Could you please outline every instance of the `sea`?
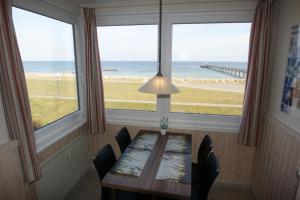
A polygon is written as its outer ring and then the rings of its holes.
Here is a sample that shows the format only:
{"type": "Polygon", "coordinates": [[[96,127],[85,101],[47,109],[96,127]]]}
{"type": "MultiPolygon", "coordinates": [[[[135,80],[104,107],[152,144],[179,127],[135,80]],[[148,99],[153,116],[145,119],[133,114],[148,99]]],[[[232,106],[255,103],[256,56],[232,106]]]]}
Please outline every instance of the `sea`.
{"type": "MultiPolygon", "coordinates": [[[[199,67],[206,64],[233,68],[246,69],[247,65],[247,62],[232,62],[200,61],[186,62],[176,61],[172,63],[172,77],[180,78],[203,79],[231,79],[236,77],[208,69],[203,68],[199,67]]],[[[153,61],[101,61],[102,72],[103,76],[118,77],[150,77],[154,76],[157,72],[157,63],[153,61]]],[[[71,61],[24,61],[23,64],[25,73],[46,73],[50,74],[63,73],[67,74],[71,73],[75,73],[76,69],[75,67],[75,63],[71,61]]]]}

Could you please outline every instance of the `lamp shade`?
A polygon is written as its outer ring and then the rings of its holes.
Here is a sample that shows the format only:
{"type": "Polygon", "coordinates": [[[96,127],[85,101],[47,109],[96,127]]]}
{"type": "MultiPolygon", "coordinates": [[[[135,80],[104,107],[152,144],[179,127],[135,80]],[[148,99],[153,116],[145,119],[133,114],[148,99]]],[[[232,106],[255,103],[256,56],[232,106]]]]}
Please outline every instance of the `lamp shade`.
{"type": "Polygon", "coordinates": [[[177,93],[181,91],[176,87],[176,86],[171,83],[170,79],[167,78],[160,73],[158,73],[158,74],[149,80],[143,85],[139,88],[140,93],[141,92],[154,94],[163,95],[177,93]]]}
{"type": "Polygon", "coordinates": [[[165,77],[161,72],[161,60],[162,55],[161,51],[162,51],[161,47],[162,43],[161,41],[162,33],[161,35],[162,25],[162,0],[160,0],[159,23],[158,36],[158,73],[152,78],[139,88],[140,93],[141,92],[154,94],[163,95],[171,94],[180,92],[178,88],[174,85],[172,84],[171,80],[165,77]]]}

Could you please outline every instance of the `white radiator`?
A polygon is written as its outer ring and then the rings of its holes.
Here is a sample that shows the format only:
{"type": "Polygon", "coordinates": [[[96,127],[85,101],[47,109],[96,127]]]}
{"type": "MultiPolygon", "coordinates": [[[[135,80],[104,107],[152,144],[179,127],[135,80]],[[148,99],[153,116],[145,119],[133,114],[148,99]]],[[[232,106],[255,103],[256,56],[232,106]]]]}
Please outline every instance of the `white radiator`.
{"type": "Polygon", "coordinates": [[[38,200],[62,200],[74,186],[87,170],[89,166],[89,153],[88,140],[86,135],[82,135],[74,141],[68,144],[59,151],[52,156],[46,160],[41,164],[42,170],[42,178],[36,183],[36,187],[38,200]]]}

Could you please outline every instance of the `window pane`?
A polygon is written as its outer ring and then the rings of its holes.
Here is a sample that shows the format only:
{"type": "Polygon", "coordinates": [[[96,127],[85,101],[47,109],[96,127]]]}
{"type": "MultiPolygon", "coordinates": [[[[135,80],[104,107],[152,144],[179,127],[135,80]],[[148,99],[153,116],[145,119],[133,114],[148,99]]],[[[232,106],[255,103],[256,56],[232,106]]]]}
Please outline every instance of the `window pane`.
{"type": "Polygon", "coordinates": [[[181,24],[173,25],[172,64],[172,81],[180,88],[181,92],[171,96],[171,112],[177,112],[226,115],[241,115],[243,101],[247,63],[249,43],[250,31],[251,23],[219,23],[217,24],[181,24]]]}
{"type": "Polygon", "coordinates": [[[118,109],[139,110],[156,111],[156,95],[139,92],[138,89],[144,82],[154,76],[157,72],[157,25],[135,25],[133,26],[112,26],[98,27],[98,36],[102,70],[104,86],[105,106],[108,109],[118,109]]]}
{"type": "Polygon", "coordinates": [[[35,130],[74,112],[79,109],[77,90],[76,71],[74,53],[73,26],[69,24],[31,12],[16,8],[13,8],[13,18],[19,47],[24,67],[32,114],[33,121],[35,130]]]}

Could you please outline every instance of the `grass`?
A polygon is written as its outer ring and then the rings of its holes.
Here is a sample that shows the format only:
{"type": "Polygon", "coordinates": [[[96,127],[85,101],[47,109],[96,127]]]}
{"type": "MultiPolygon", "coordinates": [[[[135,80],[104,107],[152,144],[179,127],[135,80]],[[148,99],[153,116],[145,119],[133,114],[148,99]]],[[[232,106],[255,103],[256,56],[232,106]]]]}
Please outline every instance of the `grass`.
{"type": "Polygon", "coordinates": [[[105,105],[105,107],[108,108],[120,109],[135,110],[143,110],[152,111],[156,111],[156,104],[142,103],[130,103],[126,102],[122,103],[116,102],[107,102],[106,100],[105,105]]]}
{"type": "Polygon", "coordinates": [[[50,99],[30,98],[30,104],[32,113],[32,117],[34,124],[34,128],[36,129],[55,121],[69,114],[78,110],[78,104],[76,100],[72,100],[50,99]]]}
{"type": "MultiPolygon", "coordinates": [[[[29,94],[33,120],[36,128],[46,125],[75,111],[78,109],[76,84],[75,79],[69,78],[61,78],[56,80],[55,76],[53,79],[47,78],[27,78],[27,85],[29,94]],[[64,97],[74,97],[74,99],[64,99],[64,97]]],[[[120,82],[104,81],[104,95],[106,100],[111,99],[121,101],[119,102],[106,101],[105,104],[106,108],[118,109],[141,110],[156,111],[156,95],[141,93],[138,90],[142,83],[136,82],[120,82]],[[137,101],[150,101],[154,103],[136,102],[122,102],[122,100],[137,101]]],[[[241,93],[221,91],[184,87],[178,87],[181,91],[180,93],[171,96],[171,102],[196,103],[223,104],[242,105],[243,99],[243,94],[241,93]]],[[[178,112],[197,113],[208,114],[235,115],[241,115],[241,108],[229,107],[204,106],[198,105],[171,105],[171,112],[178,112]]]]}
{"type": "MultiPolygon", "coordinates": [[[[172,101],[180,102],[199,103],[209,103],[232,104],[242,104],[243,100],[243,94],[239,93],[231,92],[226,92],[210,90],[194,88],[179,87],[180,93],[172,95],[172,101]]],[[[156,96],[152,94],[147,94],[139,92],[138,93],[138,89],[141,85],[141,83],[131,82],[118,83],[114,82],[105,82],[104,85],[105,99],[120,99],[133,100],[131,99],[138,100],[149,100],[156,101],[156,96]]]]}
{"type": "Polygon", "coordinates": [[[60,79],[57,81],[55,77],[54,79],[27,79],[26,82],[29,92],[30,96],[60,96],[75,97],[77,96],[76,83],[75,79],[60,79]]]}

